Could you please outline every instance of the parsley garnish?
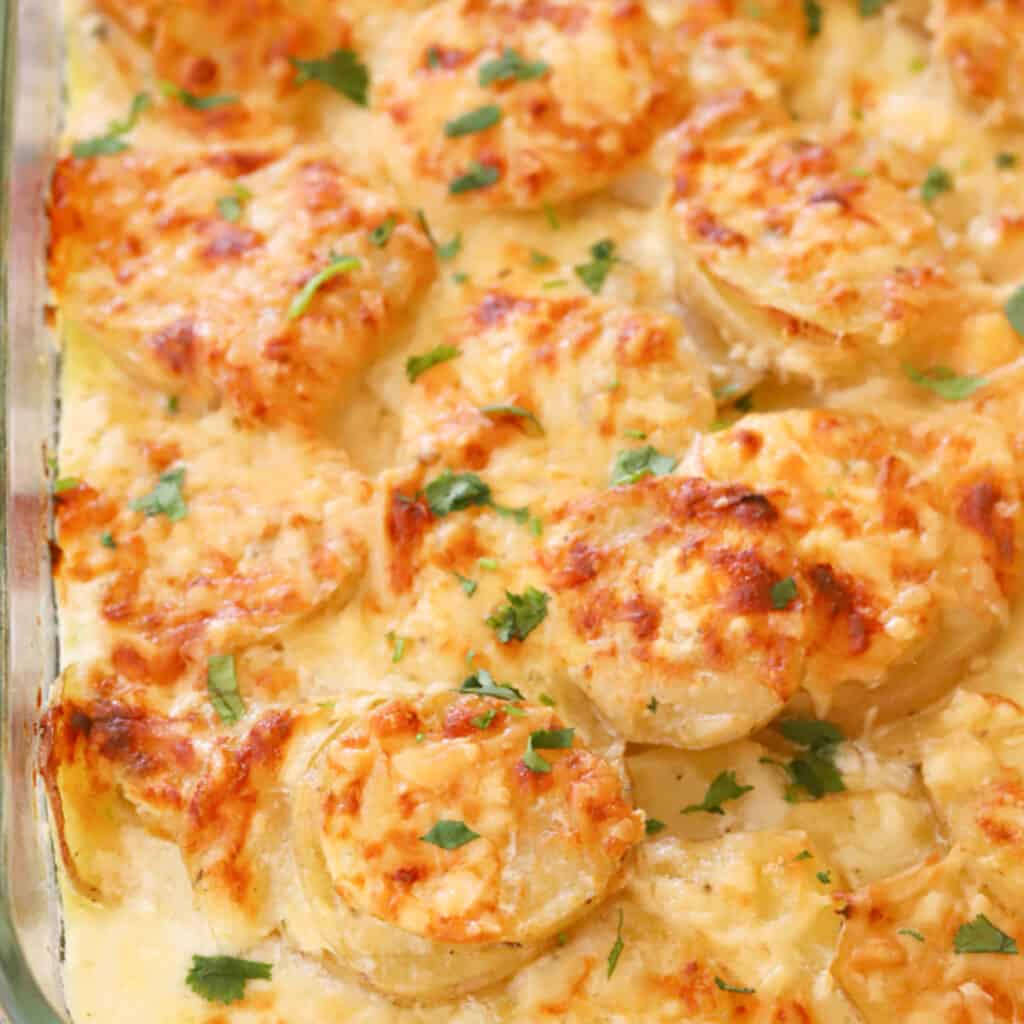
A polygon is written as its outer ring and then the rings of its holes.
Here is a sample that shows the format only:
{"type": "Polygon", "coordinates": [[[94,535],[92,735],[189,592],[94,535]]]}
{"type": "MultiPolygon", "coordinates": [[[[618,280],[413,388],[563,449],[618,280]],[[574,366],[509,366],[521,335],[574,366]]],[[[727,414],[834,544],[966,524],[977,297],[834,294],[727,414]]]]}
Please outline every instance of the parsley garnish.
{"type": "Polygon", "coordinates": [[[730,993],[745,995],[754,994],[755,988],[734,986],[726,982],[720,977],[716,975],[714,978],[714,982],[719,989],[730,993]]]}
{"type": "Polygon", "coordinates": [[[807,860],[812,859],[813,856],[810,851],[805,849],[800,853],[793,858],[793,862],[798,862],[807,860]]]}
{"type": "Polygon", "coordinates": [[[407,359],[405,366],[406,375],[410,383],[414,383],[421,375],[434,366],[447,361],[457,358],[461,353],[459,349],[451,345],[441,344],[428,352],[412,356],[407,359]]]}
{"type": "Polygon", "coordinates": [[[241,219],[245,203],[253,197],[251,191],[238,183],[233,185],[231,194],[218,198],[216,204],[220,217],[229,222],[234,223],[241,219]]]}
{"type": "Polygon", "coordinates": [[[494,105],[485,105],[468,112],[445,123],[444,132],[447,137],[458,137],[483,131],[499,123],[502,115],[500,107],[494,105]]]}
{"type": "Polygon", "coordinates": [[[645,822],[645,834],[652,835],[659,833],[667,827],[665,823],[655,818],[647,818],[645,822]]]}
{"type": "Polygon", "coordinates": [[[556,936],[556,941],[558,946],[563,946],[567,944],[568,940],[568,936],[563,932],[559,932],[556,936]]]}
{"type": "Polygon", "coordinates": [[[465,173],[458,176],[449,183],[448,190],[450,195],[458,195],[473,191],[487,188],[493,185],[499,180],[500,172],[497,167],[477,161],[471,161],[465,173]]]}
{"type": "Polygon", "coordinates": [[[423,841],[447,850],[454,850],[480,837],[479,834],[467,827],[463,821],[443,819],[437,822],[428,832],[419,838],[423,841]]]}
{"type": "Polygon", "coordinates": [[[160,92],[164,97],[177,100],[190,109],[197,111],[205,111],[239,103],[240,97],[236,94],[223,94],[207,96],[200,96],[188,91],[169,81],[163,80],[157,80],[157,86],[160,92]]]}
{"type": "Polygon", "coordinates": [[[53,493],[56,495],[77,488],[82,482],[80,478],[76,477],[63,477],[56,480],[53,486],[53,493]]]}
{"type": "Polygon", "coordinates": [[[927,389],[947,401],[957,401],[969,397],[986,383],[985,378],[966,375],[960,376],[948,367],[939,366],[923,371],[918,370],[906,362],[903,367],[907,376],[915,383],[927,389]]]}
{"type": "Polygon", "coordinates": [[[771,599],[772,607],[776,610],[784,610],[798,597],[798,590],[793,577],[787,577],[776,582],[771,589],[771,599]]]}
{"type": "Polygon", "coordinates": [[[574,266],[574,273],[591,293],[596,295],[600,293],[606,279],[612,268],[619,260],[614,254],[616,243],[610,239],[603,239],[590,247],[591,262],[574,266]]]}
{"type": "Polygon", "coordinates": [[[495,630],[498,641],[504,645],[514,639],[522,641],[545,619],[550,596],[530,585],[525,592],[518,595],[506,590],[507,603],[486,619],[486,624],[495,630]]]}
{"type": "Polygon", "coordinates": [[[953,190],[954,182],[950,173],[940,166],[936,165],[929,169],[920,190],[922,200],[927,203],[931,202],[942,193],[953,190]]]}
{"type": "Polygon", "coordinates": [[[401,661],[405,653],[408,638],[397,634],[393,631],[389,631],[385,636],[392,649],[391,663],[397,663],[401,661]]]}
{"type": "Polygon", "coordinates": [[[1015,153],[1003,151],[996,154],[995,159],[995,166],[1000,169],[1011,169],[1017,166],[1018,159],[1015,153]]]}
{"type": "Polygon", "coordinates": [[[439,259],[446,261],[453,259],[461,251],[462,237],[461,231],[450,241],[446,243],[438,243],[431,230],[423,210],[417,210],[418,221],[427,238],[439,259]]]}
{"type": "Polygon", "coordinates": [[[960,926],[954,937],[954,952],[958,954],[972,954],[983,953],[1013,955],[1018,955],[1018,949],[1015,939],[999,929],[984,914],[979,914],[975,919],[960,926]]]}
{"type": "Polygon", "coordinates": [[[478,588],[478,582],[459,573],[454,573],[458,581],[460,586],[465,594],[470,597],[474,595],[478,588]]]}
{"type": "Polygon", "coordinates": [[[551,266],[555,262],[553,258],[542,252],[536,249],[530,249],[529,260],[531,267],[541,269],[551,266]]]}
{"type": "Polygon", "coordinates": [[[382,248],[386,246],[398,222],[398,218],[392,214],[380,224],[369,232],[369,237],[370,241],[375,247],[382,248]]]}
{"type": "Polygon", "coordinates": [[[859,12],[862,17],[870,17],[878,15],[881,11],[887,0],[858,0],[858,4],[859,12]]]}
{"type": "Polygon", "coordinates": [[[475,506],[490,506],[493,502],[490,487],[476,474],[469,472],[455,474],[446,468],[441,475],[426,485],[423,491],[431,510],[436,516],[440,517],[475,506]]]}
{"type": "Polygon", "coordinates": [[[522,693],[512,686],[497,683],[486,669],[478,668],[474,674],[467,677],[458,688],[458,692],[490,697],[506,701],[519,700],[525,699],[522,693]]]}
{"type": "Polygon", "coordinates": [[[521,81],[532,80],[543,76],[549,69],[549,65],[542,61],[527,62],[517,51],[507,47],[500,57],[486,62],[480,66],[478,76],[479,84],[485,88],[495,83],[516,79],[521,81]]]}
{"type": "Polygon", "coordinates": [[[803,10],[805,21],[807,38],[812,39],[820,35],[823,15],[823,10],[820,4],[815,0],[803,0],[803,10]]]}
{"type": "Polygon", "coordinates": [[[646,706],[647,710],[652,713],[656,713],[659,705],[659,703],[656,697],[652,695],[649,701],[646,706]]]}
{"type": "Polygon", "coordinates": [[[180,410],[180,402],[179,397],[175,395],[172,395],[167,398],[166,408],[168,413],[175,416],[180,410]]]}
{"type": "Polygon", "coordinates": [[[115,549],[118,547],[115,539],[110,531],[104,531],[101,535],[100,542],[103,547],[110,549],[115,549]]]}
{"type": "Polygon", "coordinates": [[[139,93],[134,96],[127,119],[111,121],[105,134],[77,142],[72,146],[72,153],[77,158],[91,158],[100,156],[115,155],[126,150],[128,146],[123,137],[132,131],[142,113],[150,107],[151,99],[147,93],[139,93]]]}
{"type": "Polygon", "coordinates": [[[902,935],[906,935],[921,943],[925,942],[924,936],[917,930],[909,928],[899,929],[898,934],[902,935]]]}
{"type": "Polygon", "coordinates": [[[214,956],[210,957],[194,955],[186,979],[187,986],[195,993],[208,1001],[229,1004],[242,999],[247,980],[271,980],[272,967],[270,963],[246,960],[228,956],[214,956]]]}
{"type": "Polygon", "coordinates": [[[496,571],[499,567],[498,561],[492,558],[482,558],[477,559],[477,565],[481,570],[492,571],[496,571]]]}
{"type": "Polygon", "coordinates": [[[498,404],[481,407],[480,410],[483,414],[493,417],[513,416],[521,419],[532,428],[537,435],[544,435],[544,428],[534,413],[517,405],[506,405],[498,404]]]}
{"type": "Polygon", "coordinates": [[[1017,334],[1024,338],[1024,284],[1013,292],[1005,304],[1004,311],[1009,322],[1017,334]]]}
{"type": "Polygon", "coordinates": [[[785,738],[793,744],[806,748],[804,753],[787,764],[768,758],[761,758],[761,763],[774,765],[785,772],[790,781],[784,798],[789,802],[796,802],[802,791],[811,799],[819,799],[827,794],[845,791],[846,787],[834,763],[835,749],[844,739],[842,732],[829,722],[809,719],[789,719],[780,723],[779,728],[785,738]]]}
{"type": "Polygon", "coordinates": [[[574,734],[574,728],[552,730],[540,730],[532,732],[529,738],[526,750],[522,759],[527,768],[536,773],[549,773],[552,765],[535,751],[539,749],[568,749],[572,747],[574,734]]]}
{"type": "Polygon", "coordinates": [[[816,877],[819,882],[826,885],[831,883],[831,872],[827,870],[825,871],[817,872],[816,877]]]}
{"type": "Polygon", "coordinates": [[[632,485],[647,475],[662,476],[674,471],[678,461],[673,457],[659,453],[653,446],[648,445],[638,449],[620,451],[617,455],[611,471],[611,486],[632,485]]]}
{"type": "Polygon", "coordinates": [[[463,284],[470,280],[470,275],[462,271],[458,271],[452,274],[452,282],[457,285],[463,284]]]}
{"type": "Polygon", "coordinates": [[[724,771],[717,776],[708,787],[705,797],[701,803],[687,806],[681,813],[686,814],[702,812],[721,815],[725,813],[721,805],[725,802],[738,799],[748,792],[753,790],[754,786],[744,786],[737,783],[735,771],[724,771]]]}
{"type": "Polygon", "coordinates": [[[208,657],[207,676],[207,684],[208,694],[215,710],[222,721],[229,724],[233,724],[242,718],[245,712],[245,706],[238,689],[234,655],[212,655],[208,657]]]}
{"type": "Polygon", "coordinates": [[[476,727],[480,729],[487,729],[495,718],[497,711],[493,708],[487,710],[482,714],[471,719],[471,723],[476,727]]]}
{"type": "Polygon", "coordinates": [[[287,321],[293,321],[304,315],[317,291],[327,282],[343,273],[359,269],[362,263],[356,257],[332,254],[330,262],[307,282],[292,300],[285,314],[287,321]]]}
{"type": "Polygon", "coordinates": [[[552,707],[556,706],[556,701],[549,695],[543,692],[538,695],[538,702],[547,707],[552,707]]]}
{"type": "Polygon", "coordinates": [[[553,230],[560,230],[560,222],[555,209],[550,202],[544,202],[543,207],[545,217],[549,226],[553,230]]]}
{"type": "Polygon", "coordinates": [[[150,493],[130,502],[130,508],[149,517],[164,515],[173,523],[186,518],[188,509],[183,494],[185,471],[184,466],[177,469],[166,471],[160,476],[157,484],[150,493]]]}
{"type": "Polygon", "coordinates": [[[369,83],[369,71],[354,51],[339,48],[321,59],[304,60],[289,58],[296,71],[295,85],[301,85],[312,80],[318,81],[330,87],[361,106],[367,106],[367,94],[369,83]]]}
{"type": "Polygon", "coordinates": [[[607,977],[610,979],[616,970],[619,959],[624,948],[624,942],[622,936],[622,932],[624,916],[623,909],[618,909],[618,921],[616,938],[607,958],[607,977]]]}

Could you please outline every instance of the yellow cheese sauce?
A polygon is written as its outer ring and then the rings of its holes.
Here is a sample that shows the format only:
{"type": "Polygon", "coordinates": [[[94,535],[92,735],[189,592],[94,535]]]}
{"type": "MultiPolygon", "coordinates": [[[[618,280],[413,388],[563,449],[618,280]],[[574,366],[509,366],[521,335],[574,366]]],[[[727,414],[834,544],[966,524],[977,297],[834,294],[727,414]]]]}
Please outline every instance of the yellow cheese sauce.
{"type": "MultiPolygon", "coordinates": [[[[67,277],[57,283],[63,330],[60,476],[82,482],[60,501],[60,614],[64,700],[90,710],[92,739],[68,727],[97,786],[94,807],[82,775],[63,776],[68,864],[62,872],[67,1002],[75,1022],[327,1022],[754,1021],[759,1022],[1024,1021],[1021,958],[952,952],[953,931],[982,913],[1024,946],[1024,906],[1012,899],[1024,848],[1024,712],[972,694],[1024,702],[1024,626],[1013,565],[1019,557],[1018,337],[1002,307],[1024,276],[1024,131],[1009,96],[979,111],[964,103],[931,41],[958,5],[891,3],[868,19],[850,2],[823,3],[820,35],[808,39],[801,4],[573,4],[528,41],[617,124],[604,127],[583,102],[554,156],[547,137],[501,136],[503,167],[553,167],[539,202],[526,172],[498,203],[448,199],[430,140],[477,95],[472,81],[436,95],[409,71],[411,39],[450,44],[484,5],[467,2],[311,5],[318,32],[335,6],[354,27],[346,38],[372,71],[368,109],[321,87],[255,138],[197,129],[157,91],[165,5],[67,0],[68,144],[104,134],[144,89],[155,99],[126,139],[137,179],[68,177],[67,277]],[[572,857],[536,855],[549,909],[591,869],[603,880],[544,935],[530,933],[513,847],[529,850],[540,796],[504,795],[493,827],[510,833],[497,944],[440,946],[411,908],[333,918],[303,851],[312,770],[333,738],[395,708],[424,707],[481,666],[509,684],[609,772],[585,804],[589,829],[572,857]],[[305,145],[341,167],[338,180],[297,186],[344,207],[364,235],[377,200],[350,199],[349,178],[392,193],[397,227],[387,248],[364,247],[359,317],[339,300],[334,331],[375,322],[326,372],[344,398],[301,417],[269,385],[259,414],[244,400],[265,368],[278,325],[257,296],[289,294],[342,225],[293,217],[277,161],[305,145]],[[240,285],[219,263],[207,280],[160,204],[227,194],[202,153],[231,148],[275,157],[243,173],[252,232],[296,232],[240,285]],[[181,396],[138,339],[204,301],[223,338],[259,337],[259,350],[217,349],[181,396]],[[395,524],[443,468],[477,470],[501,507],[528,508],[538,528],[483,506],[451,513],[411,542],[395,524]],[[794,715],[838,722],[848,740],[829,752],[844,787],[817,800],[796,798],[783,764],[801,753],[772,724],[794,715]],[[273,975],[228,1005],[205,1001],[184,983],[193,956],[221,954],[270,963],[273,975]],[[246,773],[210,780],[209,822],[178,802],[190,772],[236,763],[233,740],[293,712],[286,754],[267,768],[255,740],[238,740],[246,773]],[[830,627],[810,599],[756,608],[757,572],[806,583],[835,555],[830,627]],[[232,651],[248,720],[221,734],[205,693],[206,658],[232,651]],[[552,594],[547,616],[522,643],[499,644],[486,617],[532,585],[552,594]],[[650,443],[679,460],[672,474],[604,493],[616,452],[650,443]],[[190,513],[181,523],[125,512],[180,461],[190,513]],[[938,780],[968,735],[987,804],[965,812],[938,780]],[[623,21],[616,75],[588,79],[617,58],[605,35],[569,46],[558,34],[589,6],[623,21]],[[904,364],[986,379],[964,402],[945,402],[907,377],[904,364]],[[753,202],[727,163],[752,152],[751,177],[793,221],[745,226],[753,202]],[[103,709],[137,703],[169,730],[115,733],[96,741],[103,709]],[[786,530],[740,515],[721,524],[729,487],[785,508],[786,530]],[[464,410],[499,404],[541,410],[542,436],[492,421],[464,410]],[[577,270],[606,238],[615,255],[593,311],[577,270]],[[224,861],[215,834],[251,795],[254,825],[224,861]],[[803,221],[820,207],[855,208],[867,177],[879,188],[857,223],[803,221]],[[687,812],[728,772],[749,789],[712,812],[687,812]],[[448,342],[462,354],[410,383],[406,360],[448,342]],[[762,131],[817,167],[756,163],[762,131]],[[725,555],[741,546],[761,560],[723,597],[725,555]],[[831,258],[868,279],[862,296],[835,295],[831,258]],[[459,237],[457,254],[428,262],[415,211],[441,246],[459,237]],[[95,280],[79,235],[122,270],[95,280]],[[938,166],[953,183],[923,204],[919,184],[938,166]],[[791,68],[765,59],[784,38],[795,47],[791,68]],[[920,311],[900,275],[909,265],[924,296],[920,311]],[[234,854],[248,873],[236,890],[228,877],[234,854]],[[144,552],[142,583],[120,561],[144,552]],[[650,124],[651,139],[633,141],[633,115],[650,124]],[[587,545],[614,553],[592,565],[580,553],[587,545]],[[711,500],[684,490],[685,479],[712,487],[711,500]],[[803,173],[826,182],[802,194],[803,173]]],[[[478,772],[450,762],[451,721],[404,750],[410,777],[478,772]]],[[[448,921],[483,861],[420,901],[448,921]]],[[[301,350],[318,359],[336,335],[310,327],[301,350]]],[[[464,785],[438,818],[479,807],[464,785]]],[[[251,10],[292,17],[303,5],[264,3],[251,10]]]]}

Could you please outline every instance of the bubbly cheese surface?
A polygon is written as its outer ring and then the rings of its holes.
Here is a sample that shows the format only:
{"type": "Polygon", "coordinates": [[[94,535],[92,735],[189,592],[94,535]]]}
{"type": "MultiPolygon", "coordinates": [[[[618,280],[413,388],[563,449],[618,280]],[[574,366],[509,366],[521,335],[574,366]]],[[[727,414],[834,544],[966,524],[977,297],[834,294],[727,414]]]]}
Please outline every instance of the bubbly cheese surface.
{"type": "Polygon", "coordinates": [[[67,1002],[75,1022],[159,1024],[539,1024],[543,1023],[1023,1024],[1024,1007],[1024,622],[1020,592],[1024,467],[1024,16],[1015,0],[492,0],[65,0],[70,82],[66,146],[52,181],[50,271],[63,339],[61,438],[55,473],[55,566],[64,669],[40,722],[40,762],[61,862],[67,1002]],[[219,955],[266,965],[222,1002],[186,980],[196,958],[219,955]]]}

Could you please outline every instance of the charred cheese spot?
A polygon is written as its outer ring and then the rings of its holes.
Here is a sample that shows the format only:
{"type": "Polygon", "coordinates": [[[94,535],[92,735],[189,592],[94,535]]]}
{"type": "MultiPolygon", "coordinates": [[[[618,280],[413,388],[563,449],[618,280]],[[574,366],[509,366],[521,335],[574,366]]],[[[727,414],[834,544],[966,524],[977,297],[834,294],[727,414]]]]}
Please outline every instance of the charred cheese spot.
{"type": "Polygon", "coordinates": [[[627,803],[619,770],[575,741],[570,749],[538,751],[552,769],[545,774],[533,771],[522,761],[532,732],[565,727],[551,711],[526,705],[520,718],[507,714],[507,703],[483,697],[441,695],[414,703],[393,700],[377,708],[366,720],[337,733],[322,749],[307,776],[297,832],[308,896],[328,920],[331,949],[341,961],[360,970],[372,984],[398,997],[434,999],[479,987],[535,957],[556,932],[574,922],[620,883],[624,859],[643,834],[642,816],[627,803]],[[478,836],[452,850],[440,847],[422,838],[441,820],[461,822],[478,836]]]}
{"type": "Polygon", "coordinates": [[[919,1024],[961,1021],[1011,1022],[1018,1019],[1024,1007],[1024,964],[1021,957],[980,953],[955,954],[954,937],[960,926],[983,914],[1005,932],[1018,937],[1024,933],[1024,923],[1007,908],[998,906],[972,880],[962,852],[956,848],[942,860],[934,858],[900,875],[842,896],[844,925],[833,972],[868,1024],[887,1024],[895,1018],[919,1024]],[[902,928],[914,930],[924,941],[898,934],[902,928]]]}
{"type": "Polygon", "coordinates": [[[426,10],[411,26],[376,92],[376,99],[391,116],[410,149],[415,174],[446,186],[477,162],[498,172],[495,185],[454,198],[458,201],[524,208],[587,194],[605,186],[645,152],[675,108],[671,79],[658,73],[654,26],[641,3],[603,0],[585,5],[564,0],[541,4],[527,0],[498,0],[484,5],[473,0],[447,0],[426,10]],[[481,86],[480,69],[510,48],[527,62],[542,62],[548,69],[527,79],[511,78],[481,86]],[[484,131],[447,139],[444,129],[448,120],[493,103],[501,108],[501,121],[484,131]]]}
{"type": "Polygon", "coordinates": [[[713,484],[699,478],[669,477],[650,479],[570,502],[560,513],[541,557],[556,595],[554,610],[570,674],[618,729],[629,738],[699,748],[741,737],[774,716],[798,687],[803,673],[803,651],[808,642],[806,618],[799,604],[781,611],[773,607],[772,587],[796,572],[795,555],[779,523],[779,511],[769,496],[741,486],[713,484]],[[657,700],[657,714],[647,709],[652,697],[657,700]]]}
{"type": "Polygon", "coordinates": [[[219,153],[180,157],[129,154],[97,160],[64,160],[57,169],[52,192],[51,281],[61,297],[64,318],[95,336],[111,354],[152,385],[207,405],[222,395],[250,421],[317,423],[339,402],[435,273],[428,241],[390,195],[377,193],[345,174],[329,150],[295,148],[283,157],[273,152],[219,153]],[[293,298],[336,255],[356,257],[360,265],[323,283],[298,319],[286,316],[293,298]],[[252,195],[238,224],[220,218],[216,202],[242,182],[252,195]],[[391,219],[396,224],[386,247],[372,245],[370,231],[391,219]]]}
{"type": "Polygon", "coordinates": [[[447,342],[459,350],[459,357],[428,371],[411,386],[402,413],[403,452],[423,463],[462,466],[481,472],[496,485],[529,488],[542,500],[561,490],[605,486],[617,452],[641,443],[628,440],[627,430],[664,453],[682,453],[695,433],[713,418],[714,408],[704,375],[688,351],[679,323],[670,317],[581,297],[552,299],[492,290],[478,298],[447,342]],[[525,417],[484,411],[495,406],[514,406],[533,415],[540,426],[525,417]]]}

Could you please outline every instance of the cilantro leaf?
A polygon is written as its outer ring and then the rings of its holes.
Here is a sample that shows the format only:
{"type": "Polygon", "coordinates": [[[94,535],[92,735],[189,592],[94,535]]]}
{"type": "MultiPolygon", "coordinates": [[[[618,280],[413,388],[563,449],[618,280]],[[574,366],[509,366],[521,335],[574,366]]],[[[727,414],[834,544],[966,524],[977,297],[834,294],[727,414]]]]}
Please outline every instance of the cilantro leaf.
{"type": "Polygon", "coordinates": [[[469,472],[455,474],[446,468],[441,475],[426,485],[424,489],[424,494],[431,510],[436,516],[440,517],[475,506],[484,506],[493,504],[490,487],[476,474],[469,472]]]}
{"type": "Polygon", "coordinates": [[[591,262],[574,266],[574,273],[591,293],[596,295],[600,293],[607,277],[613,267],[620,260],[614,254],[616,243],[610,239],[603,239],[590,247],[591,262]]]}
{"type": "Polygon", "coordinates": [[[134,96],[127,119],[111,121],[105,134],[76,142],[71,149],[75,158],[90,158],[109,155],[115,155],[129,148],[123,137],[132,131],[142,113],[151,106],[150,94],[142,92],[134,96]]]}
{"type": "Polygon", "coordinates": [[[304,315],[317,291],[326,283],[341,274],[359,269],[362,264],[356,257],[332,254],[330,262],[309,280],[305,284],[292,300],[285,314],[286,320],[293,321],[304,315]]]}
{"type": "Polygon", "coordinates": [[[645,822],[645,835],[653,835],[659,833],[667,827],[665,823],[655,818],[647,818],[645,822]]]}
{"type": "Polygon", "coordinates": [[[405,367],[406,376],[410,383],[414,383],[421,375],[431,368],[441,363],[457,358],[461,353],[459,349],[452,345],[442,344],[425,353],[409,357],[406,362],[405,367]]]}
{"type": "Polygon", "coordinates": [[[485,105],[445,122],[444,132],[447,137],[458,137],[483,131],[499,123],[502,116],[500,107],[493,105],[485,105]]]}
{"type": "Polygon", "coordinates": [[[783,736],[792,743],[812,749],[819,749],[825,746],[833,746],[843,742],[845,738],[842,732],[838,727],[827,721],[814,719],[803,719],[794,718],[784,720],[779,723],[779,729],[783,736]]]}
{"type": "Polygon", "coordinates": [[[662,476],[672,472],[678,463],[674,457],[659,453],[653,446],[648,445],[637,449],[619,451],[617,455],[611,471],[611,486],[632,485],[647,475],[662,476]]]}
{"type": "Polygon", "coordinates": [[[1018,948],[1015,939],[999,929],[983,914],[979,914],[975,919],[960,926],[954,936],[954,952],[958,954],[974,954],[983,953],[1013,955],[1018,955],[1018,948]]]}
{"type": "Polygon", "coordinates": [[[237,94],[223,94],[207,96],[200,96],[186,90],[172,82],[165,80],[157,80],[157,86],[160,92],[164,97],[177,100],[190,109],[197,111],[206,111],[229,105],[237,104],[241,99],[237,94]]]}
{"type": "Polygon", "coordinates": [[[930,203],[941,194],[950,191],[954,188],[954,181],[950,173],[940,166],[934,165],[928,171],[920,190],[922,200],[926,203],[930,203]]]}
{"type": "Polygon", "coordinates": [[[471,161],[466,171],[452,180],[448,187],[449,194],[458,195],[473,191],[487,188],[495,184],[500,179],[500,172],[498,168],[489,164],[484,164],[479,161],[471,161]]]}
{"type": "Polygon", "coordinates": [[[212,655],[208,656],[207,679],[208,695],[220,719],[225,723],[232,724],[240,720],[245,715],[245,706],[238,689],[234,655],[212,655]]]}
{"type": "Polygon", "coordinates": [[[505,644],[514,639],[522,641],[546,618],[550,595],[530,585],[524,593],[518,595],[509,591],[504,592],[508,602],[486,619],[486,624],[495,630],[499,642],[505,644]]]}
{"type": "Polygon", "coordinates": [[[772,607],[776,610],[785,610],[798,597],[798,590],[793,577],[787,577],[774,583],[771,589],[771,599],[772,607]]]}
{"type": "Polygon", "coordinates": [[[466,678],[459,686],[458,692],[490,697],[506,701],[519,700],[525,700],[524,695],[514,687],[497,683],[486,669],[478,668],[474,674],[466,678]]]}
{"type": "Polygon", "coordinates": [[[187,986],[195,993],[208,1001],[228,1004],[242,1000],[247,980],[271,980],[272,967],[270,963],[246,960],[228,956],[214,956],[210,957],[194,955],[186,979],[187,986]]]}
{"type": "Polygon", "coordinates": [[[538,730],[531,733],[522,761],[534,773],[548,773],[552,770],[550,763],[535,752],[539,749],[570,749],[573,744],[574,732],[573,728],[550,730],[538,730]]]}
{"type": "Polygon", "coordinates": [[[754,988],[734,986],[726,982],[720,977],[716,975],[714,978],[714,982],[719,989],[730,993],[745,995],[753,994],[756,990],[754,988]]]}
{"type": "Polygon", "coordinates": [[[447,261],[456,257],[461,250],[462,240],[462,235],[459,231],[452,240],[446,243],[438,243],[432,232],[424,212],[421,208],[417,213],[419,223],[439,259],[447,261]]]}
{"type": "Polygon", "coordinates": [[[544,435],[545,431],[536,415],[528,410],[516,405],[509,405],[497,404],[480,407],[480,411],[489,417],[497,418],[510,416],[520,418],[538,435],[544,435]]]}
{"type": "Polygon", "coordinates": [[[334,51],[322,58],[307,60],[289,58],[296,71],[295,85],[301,85],[311,81],[318,81],[332,88],[359,105],[366,107],[369,82],[369,71],[354,51],[342,48],[334,51]]]}
{"type": "Polygon", "coordinates": [[[185,473],[184,466],[162,473],[155,487],[150,493],[130,502],[130,508],[141,512],[148,517],[164,515],[172,522],[177,522],[187,517],[188,508],[183,496],[185,473]]]}
{"type": "Polygon", "coordinates": [[[803,10],[806,26],[806,32],[807,38],[812,39],[820,35],[823,15],[823,10],[820,4],[815,0],[803,0],[803,10]]]}
{"type": "Polygon", "coordinates": [[[686,814],[702,812],[721,815],[725,813],[721,805],[725,802],[738,799],[748,792],[753,790],[754,786],[744,786],[737,783],[735,771],[725,771],[716,776],[708,788],[702,803],[690,805],[683,809],[682,813],[686,814]]]}
{"type": "Polygon", "coordinates": [[[833,763],[836,748],[844,739],[842,732],[835,726],[825,721],[809,719],[788,719],[779,724],[780,731],[789,742],[805,748],[805,753],[784,764],[769,758],[762,758],[760,762],[774,765],[786,773],[790,783],[785,798],[791,802],[798,800],[801,790],[811,799],[820,799],[827,794],[845,791],[846,787],[838,770],[833,763]]]}
{"type": "Polygon", "coordinates": [[[610,979],[614,973],[624,948],[624,943],[622,935],[624,916],[624,911],[620,908],[618,911],[618,921],[616,938],[607,958],[607,977],[610,979]]]}
{"type": "Polygon", "coordinates": [[[1017,334],[1024,338],[1024,285],[1020,285],[1011,295],[1005,305],[1004,310],[1006,317],[1017,334]]]}
{"type": "Polygon", "coordinates": [[[454,850],[480,837],[479,834],[467,827],[464,822],[457,820],[441,819],[425,834],[419,837],[421,841],[426,842],[446,850],[454,850]]]}
{"type": "Polygon", "coordinates": [[[382,248],[386,246],[398,222],[398,218],[392,214],[380,224],[369,232],[369,237],[370,241],[375,247],[382,248]]]}
{"type": "Polygon", "coordinates": [[[947,401],[958,401],[969,397],[986,383],[985,378],[966,375],[961,377],[948,367],[938,366],[925,371],[919,371],[909,364],[904,363],[904,372],[915,383],[927,389],[947,401]]]}
{"type": "Polygon", "coordinates": [[[498,82],[513,80],[527,81],[542,77],[549,69],[549,65],[542,61],[527,62],[515,49],[506,48],[500,57],[483,63],[479,68],[478,81],[483,88],[498,82]]]}

